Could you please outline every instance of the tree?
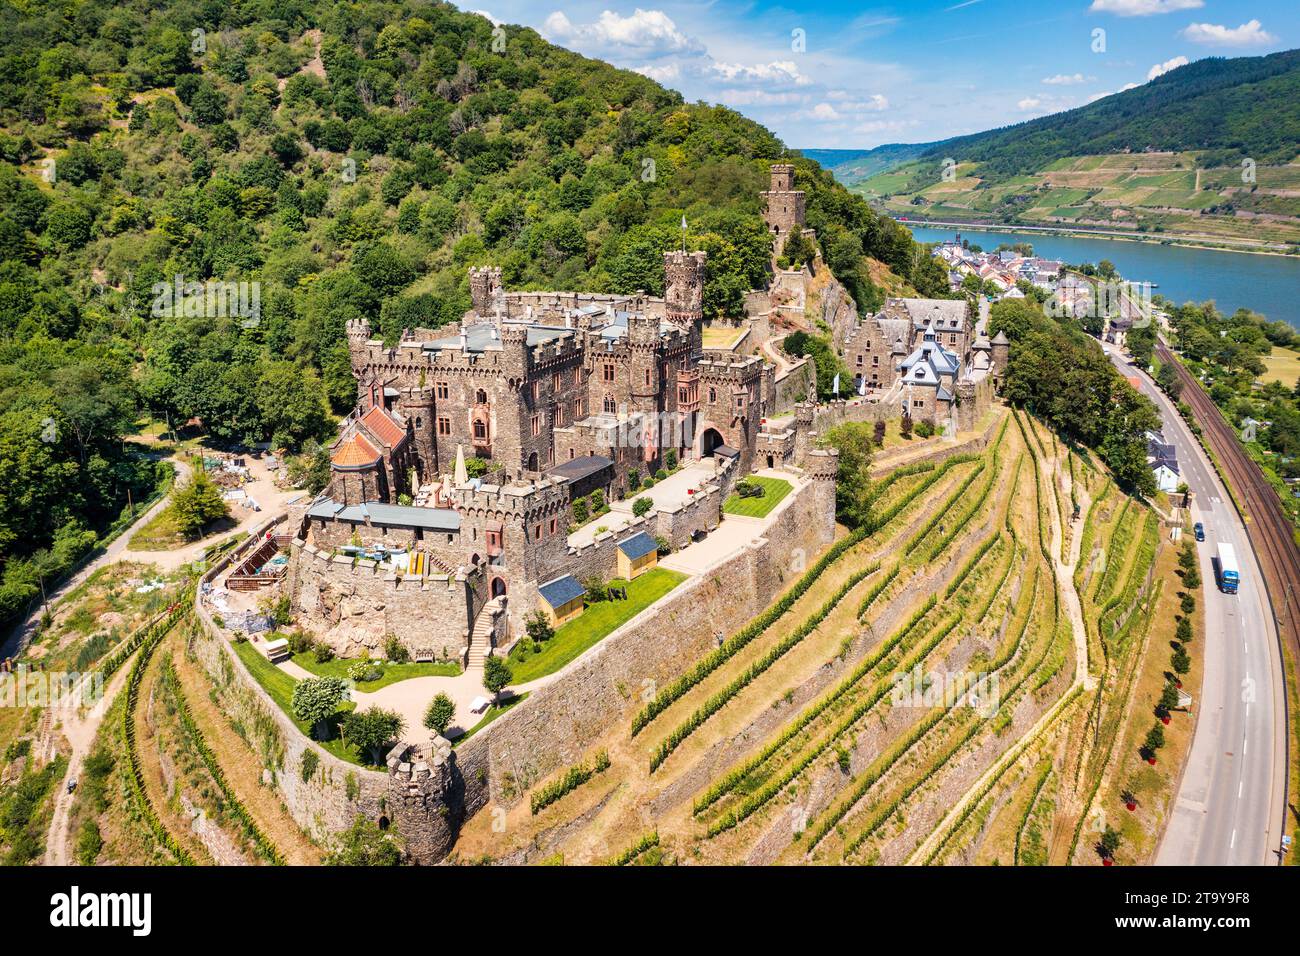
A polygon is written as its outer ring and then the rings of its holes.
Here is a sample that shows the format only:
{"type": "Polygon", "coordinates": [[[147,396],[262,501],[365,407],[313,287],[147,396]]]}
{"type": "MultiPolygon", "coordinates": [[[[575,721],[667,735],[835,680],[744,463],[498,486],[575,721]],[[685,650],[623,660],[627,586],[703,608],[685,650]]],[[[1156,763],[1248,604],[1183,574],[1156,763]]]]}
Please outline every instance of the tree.
{"type": "Polygon", "coordinates": [[[229,515],[229,507],[221,496],[221,491],[201,466],[189,481],[174,491],[170,508],[173,520],[179,532],[187,538],[197,537],[204,528],[216,521],[229,515]]]}
{"type": "Polygon", "coordinates": [[[1176,627],[1176,639],[1184,643],[1191,641],[1193,637],[1193,629],[1189,618],[1183,616],[1179,621],[1176,627]]]}
{"type": "Polygon", "coordinates": [[[849,422],[835,426],[827,432],[821,443],[825,447],[833,447],[839,450],[836,490],[837,519],[851,527],[859,527],[870,521],[870,506],[868,494],[871,483],[869,474],[873,448],[872,427],[864,423],[849,422]]]}
{"type": "Polygon", "coordinates": [[[1165,745],[1165,737],[1163,728],[1159,723],[1155,723],[1148,732],[1144,740],[1143,748],[1149,755],[1153,755],[1165,745]]]}
{"type": "Polygon", "coordinates": [[[525,617],[526,632],[530,641],[534,643],[544,643],[554,636],[555,631],[547,617],[541,611],[535,610],[525,617]]]}
{"type": "Polygon", "coordinates": [[[1191,663],[1190,657],[1182,645],[1180,644],[1178,648],[1174,651],[1171,657],[1171,664],[1175,672],[1181,676],[1185,675],[1190,671],[1191,663]]]}
{"type": "Polygon", "coordinates": [[[1167,683],[1162,692],[1159,701],[1159,705],[1160,709],[1166,712],[1170,711],[1179,705],[1179,693],[1177,688],[1171,683],[1167,683]]]}
{"type": "Polygon", "coordinates": [[[328,739],[329,723],[348,694],[347,684],[341,679],[334,677],[321,677],[302,680],[294,687],[291,704],[295,719],[310,724],[313,739],[320,740],[328,739]]]}
{"type": "Polygon", "coordinates": [[[424,727],[434,731],[440,735],[444,735],[448,727],[455,716],[455,705],[451,698],[444,692],[439,692],[430,702],[425,712],[423,722],[424,727]]]}
{"type": "Polygon", "coordinates": [[[1161,365],[1157,375],[1157,383],[1176,403],[1182,394],[1182,384],[1171,361],[1161,365]]]}
{"type": "Polygon", "coordinates": [[[384,750],[388,744],[401,735],[405,728],[405,721],[398,713],[376,707],[372,707],[364,711],[354,711],[346,715],[342,724],[343,735],[348,742],[356,746],[369,756],[371,763],[378,764],[382,762],[384,750]]]}
{"type": "Polygon", "coordinates": [[[505,659],[491,654],[484,661],[483,686],[493,695],[494,699],[498,698],[500,691],[506,687],[513,678],[513,673],[505,659]]]}
{"type": "Polygon", "coordinates": [[[647,496],[644,496],[636,499],[633,503],[633,514],[637,517],[644,517],[653,509],[654,505],[653,499],[647,496]]]}
{"type": "Polygon", "coordinates": [[[1121,837],[1119,833],[1107,824],[1099,840],[1098,849],[1099,853],[1103,858],[1112,859],[1119,848],[1121,844],[1121,837]]]}
{"type": "Polygon", "coordinates": [[[381,830],[378,824],[358,816],[351,827],[339,835],[333,848],[326,856],[325,863],[331,866],[396,866],[401,864],[402,850],[392,835],[381,830]]]}

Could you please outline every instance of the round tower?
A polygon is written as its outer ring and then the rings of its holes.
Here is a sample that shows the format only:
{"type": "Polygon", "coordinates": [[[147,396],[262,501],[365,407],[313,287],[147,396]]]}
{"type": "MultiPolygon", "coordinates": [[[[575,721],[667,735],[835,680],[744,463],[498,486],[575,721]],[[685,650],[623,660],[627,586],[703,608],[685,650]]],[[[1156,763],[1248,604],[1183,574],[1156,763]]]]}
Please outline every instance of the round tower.
{"type": "Polygon", "coordinates": [[[421,483],[431,480],[437,475],[437,468],[434,438],[435,428],[434,403],[434,388],[426,385],[405,387],[400,390],[397,411],[409,424],[416,453],[416,467],[418,478],[421,483]]]}
{"type": "Polygon", "coordinates": [[[457,818],[450,801],[453,784],[454,755],[450,743],[439,735],[426,745],[398,744],[389,754],[387,760],[389,783],[386,808],[401,837],[409,860],[420,865],[434,865],[446,857],[455,841],[457,818]]]}
{"type": "Polygon", "coordinates": [[[499,267],[483,266],[485,267],[470,267],[469,272],[470,291],[473,311],[483,317],[491,315],[496,311],[496,302],[501,286],[501,271],[499,267]]]}
{"type": "Polygon", "coordinates": [[[686,252],[679,249],[664,254],[665,281],[665,313],[668,321],[686,329],[703,319],[702,299],[707,253],[702,251],[686,252]]]}

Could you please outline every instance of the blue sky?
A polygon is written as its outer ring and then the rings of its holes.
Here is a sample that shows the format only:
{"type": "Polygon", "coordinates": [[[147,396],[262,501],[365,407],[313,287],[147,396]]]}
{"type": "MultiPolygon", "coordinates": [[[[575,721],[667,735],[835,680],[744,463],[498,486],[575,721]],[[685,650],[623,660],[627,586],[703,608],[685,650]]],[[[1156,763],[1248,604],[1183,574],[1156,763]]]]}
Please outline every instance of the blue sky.
{"type": "Polygon", "coordinates": [[[1078,106],[1202,57],[1259,55],[1300,46],[1300,18],[1295,0],[910,0],[880,5],[826,0],[805,7],[789,2],[722,0],[707,2],[582,0],[470,0],[464,5],[499,21],[529,25],[555,43],[651,76],[693,100],[725,103],[763,123],[794,147],[865,148],[891,142],[924,142],[1005,125],[1078,106]]]}

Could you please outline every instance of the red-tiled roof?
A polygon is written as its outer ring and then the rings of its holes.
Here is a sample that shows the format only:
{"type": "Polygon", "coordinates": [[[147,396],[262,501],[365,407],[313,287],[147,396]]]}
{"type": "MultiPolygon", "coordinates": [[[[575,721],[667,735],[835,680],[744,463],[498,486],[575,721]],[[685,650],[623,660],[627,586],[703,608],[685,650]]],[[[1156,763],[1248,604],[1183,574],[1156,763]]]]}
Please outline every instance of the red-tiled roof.
{"type": "Polygon", "coordinates": [[[406,432],[382,406],[375,405],[359,420],[369,432],[390,448],[394,448],[406,438],[406,432]]]}
{"type": "Polygon", "coordinates": [[[354,434],[339,445],[331,456],[331,460],[334,465],[345,467],[359,466],[373,464],[379,460],[380,454],[366,438],[359,434],[354,434]]]}

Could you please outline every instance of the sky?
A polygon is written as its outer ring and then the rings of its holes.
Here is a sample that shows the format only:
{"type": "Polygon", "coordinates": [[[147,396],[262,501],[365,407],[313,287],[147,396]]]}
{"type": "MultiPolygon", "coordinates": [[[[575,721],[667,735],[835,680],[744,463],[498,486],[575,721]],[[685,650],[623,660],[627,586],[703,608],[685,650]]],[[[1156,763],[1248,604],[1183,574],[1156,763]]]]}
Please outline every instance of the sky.
{"type": "Polygon", "coordinates": [[[894,142],[925,142],[985,130],[1076,107],[1207,56],[1252,56],[1300,47],[1300,0],[905,0],[889,4],[821,0],[804,8],[777,0],[693,2],[593,0],[471,0],[463,5],[496,21],[531,26],[551,42],[644,74],[694,100],[725,104],[759,121],[794,148],[867,148],[894,142]]]}

